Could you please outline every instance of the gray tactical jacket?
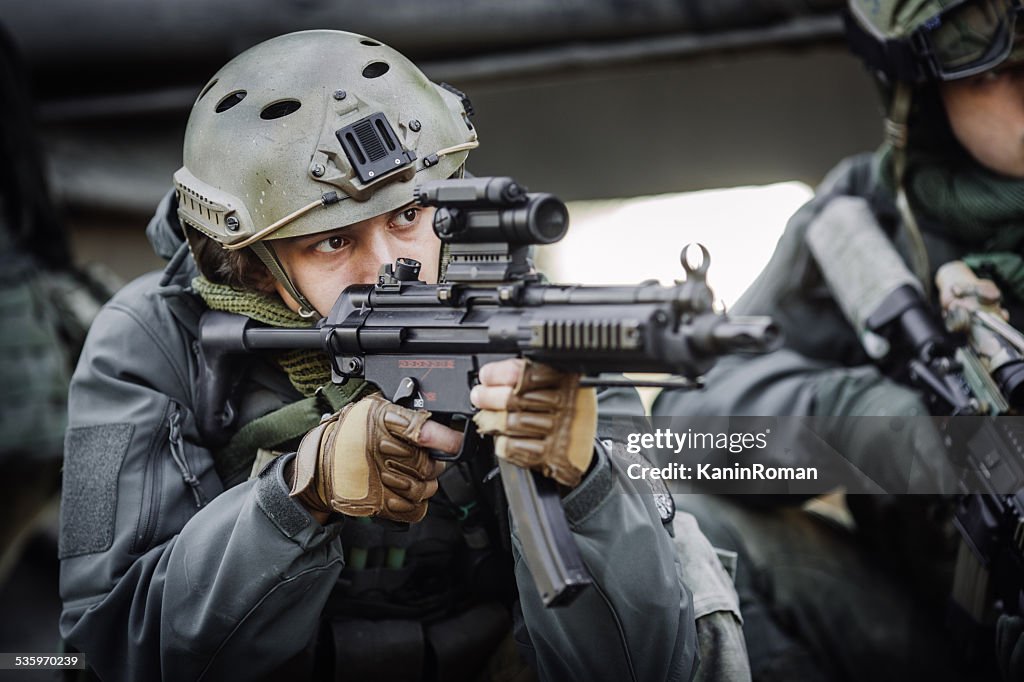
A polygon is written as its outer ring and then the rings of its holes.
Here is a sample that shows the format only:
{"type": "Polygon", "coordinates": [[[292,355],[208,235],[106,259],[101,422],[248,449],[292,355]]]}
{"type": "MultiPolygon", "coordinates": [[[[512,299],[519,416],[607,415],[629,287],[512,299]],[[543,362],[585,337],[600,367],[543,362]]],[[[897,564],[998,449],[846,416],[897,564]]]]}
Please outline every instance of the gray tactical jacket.
{"type": "MultiPolygon", "coordinates": [[[[322,526],[289,497],[282,471],[285,457],[278,458],[255,478],[241,482],[220,480],[198,429],[195,412],[198,368],[194,334],[203,303],[188,290],[195,266],[187,251],[167,225],[149,234],[161,255],[174,254],[164,272],[146,275],[125,287],[103,310],[93,326],[72,382],[61,522],[61,633],[105,680],[271,679],[315,638],[321,614],[346,563],[340,535],[346,520],[322,526]]],[[[617,457],[598,447],[598,465],[563,502],[577,543],[597,583],[565,609],[544,609],[512,539],[521,609],[528,637],[526,652],[546,680],[689,680],[697,668],[693,599],[682,578],[683,567],[649,494],[638,496],[617,457]]],[[[280,370],[259,364],[245,375],[241,423],[299,398],[280,370]]]]}

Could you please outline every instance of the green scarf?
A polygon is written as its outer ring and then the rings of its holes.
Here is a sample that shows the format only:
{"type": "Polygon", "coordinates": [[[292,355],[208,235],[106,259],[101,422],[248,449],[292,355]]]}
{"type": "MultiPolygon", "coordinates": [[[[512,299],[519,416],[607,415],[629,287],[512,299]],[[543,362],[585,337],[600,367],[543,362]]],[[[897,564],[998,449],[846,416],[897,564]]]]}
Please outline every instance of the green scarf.
{"type": "MultiPolygon", "coordinates": [[[[922,216],[931,224],[938,225],[954,240],[977,252],[969,254],[963,258],[971,267],[994,279],[1005,293],[1024,301],[1024,258],[1020,255],[1024,249],[1024,181],[1003,176],[986,169],[965,155],[940,155],[910,148],[908,152],[907,165],[904,183],[910,204],[916,215],[922,216]]],[[[893,192],[889,149],[883,148],[880,158],[880,179],[883,186],[893,192]]]]}
{"type": "MultiPolygon", "coordinates": [[[[374,386],[364,381],[349,381],[343,386],[332,384],[328,357],[320,350],[298,349],[278,353],[275,359],[286,373],[293,386],[306,397],[244,424],[232,437],[228,444],[215,453],[215,466],[223,481],[238,481],[250,471],[259,449],[268,450],[293,449],[301,436],[316,425],[325,411],[335,411],[373,390],[374,386]]],[[[237,289],[213,283],[201,276],[192,280],[192,288],[206,303],[210,309],[244,315],[259,322],[278,327],[310,327],[312,322],[292,311],[277,297],[237,289]]]]}
{"type": "MultiPolygon", "coordinates": [[[[311,321],[288,308],[278,297],[237,289],[224,285],[214,283],[199,275],[192,282],[192,288],[206,303],[209,309],[244,315],[259,322],[276,327],[311,327],[311,321]]],[[[331,384],[331,372],[328,359],[322,351],[308,349],[297,349],[279,352],[275,359],[288,376],[291,383],[299,392],[308,397],[314,395],[319,387],[331,384]]]]}

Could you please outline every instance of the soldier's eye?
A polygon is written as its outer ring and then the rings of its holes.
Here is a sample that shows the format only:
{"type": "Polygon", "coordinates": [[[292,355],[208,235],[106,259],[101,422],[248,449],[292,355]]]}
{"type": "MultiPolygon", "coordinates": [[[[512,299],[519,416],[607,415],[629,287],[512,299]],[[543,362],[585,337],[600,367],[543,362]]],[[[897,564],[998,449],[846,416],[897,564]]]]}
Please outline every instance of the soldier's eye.
{"type": "Polygon", "coordinates": [[[412,225],[417,222],[421,209],[414,207],[410,207],[397,212],[393,215],[392,222],[393,225],[399,227],[407,227],[412,225]]]}
{"type": "Polygon", "coordinates": [[[335,235],[327,238],[315,244],[314,248],[317,252],[324,253],[332,253],[346,246],[348,242],[345,238],[339,235],[335,235]]]}

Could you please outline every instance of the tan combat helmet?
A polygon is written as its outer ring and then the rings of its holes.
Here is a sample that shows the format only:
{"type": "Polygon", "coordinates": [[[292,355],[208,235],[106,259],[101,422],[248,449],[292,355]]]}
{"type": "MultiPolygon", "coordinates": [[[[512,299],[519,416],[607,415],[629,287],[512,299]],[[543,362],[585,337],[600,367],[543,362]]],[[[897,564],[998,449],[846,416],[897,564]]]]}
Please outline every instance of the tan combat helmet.
{"type": "Polygon", "coordinates": [[[907,124],[915,86],[932,82],[956,80],[982,73],[1011,60],[1019,60],[1024,54],[1018,32],[1024,25],[1019,19],[1024,7],[1024,0],[849,0],[845,30],[851,49],[891,92],[886,121],[886,141],[892,148],[891,162],[896,190],[896,202],[914,250],[913,258],[915,271],[926,287],[930,287],[929,267],[923,240],[907,199],[903,183],[906,160],[907,124]]]}
{"type": "Polygon", "coordinates": [[[206,84],[193,106],[185,133],[184,166],[174,174],[180,220],[230,249],[251,248],[298,303],[305,317],[316,313],[283,270],[268,241],[329,231],[395,210],[412,201],[414,183],[450,177],[463,166],[469,150],[478,146],[476,130],[469,121],[472,110],[464,94],[432,82],[411,62],[395,50],[364,36],[340,31],[318,30],[287,34],[259,44],[230,61],[206,84]]]}

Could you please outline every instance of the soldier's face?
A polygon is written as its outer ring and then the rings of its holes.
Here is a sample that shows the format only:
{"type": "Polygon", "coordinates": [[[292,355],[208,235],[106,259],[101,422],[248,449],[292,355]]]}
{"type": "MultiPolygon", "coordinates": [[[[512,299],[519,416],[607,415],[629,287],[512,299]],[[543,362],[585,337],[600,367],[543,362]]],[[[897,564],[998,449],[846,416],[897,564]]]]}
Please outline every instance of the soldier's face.
{"type": "Polygon", "coordinates": [[[976,160],[989,169],[1010,177],[1024,178],[1024,64],[1016,64],[969,78],[942,84],[940,91],[953,132],[959,141],[976,160]]]}
{"type": "MultiPolygon", "coordinates": [[[[322,316],[327,314],[342,291],[351,284],[374,284],[381,264],[393,264],[398,257],[413,258],[422,264],[420,279],[429,283],[437,282],[440,242],[432,230],[433,208],[407,206],[393,212],[377,216],[334,231],[274,241],[273,246],[282,264],[296,286],[322,316]]],[[[279,283],[275,283],[276,290],[289,307],[297,311],[299,306],[287,293],[279,283]]]]}

